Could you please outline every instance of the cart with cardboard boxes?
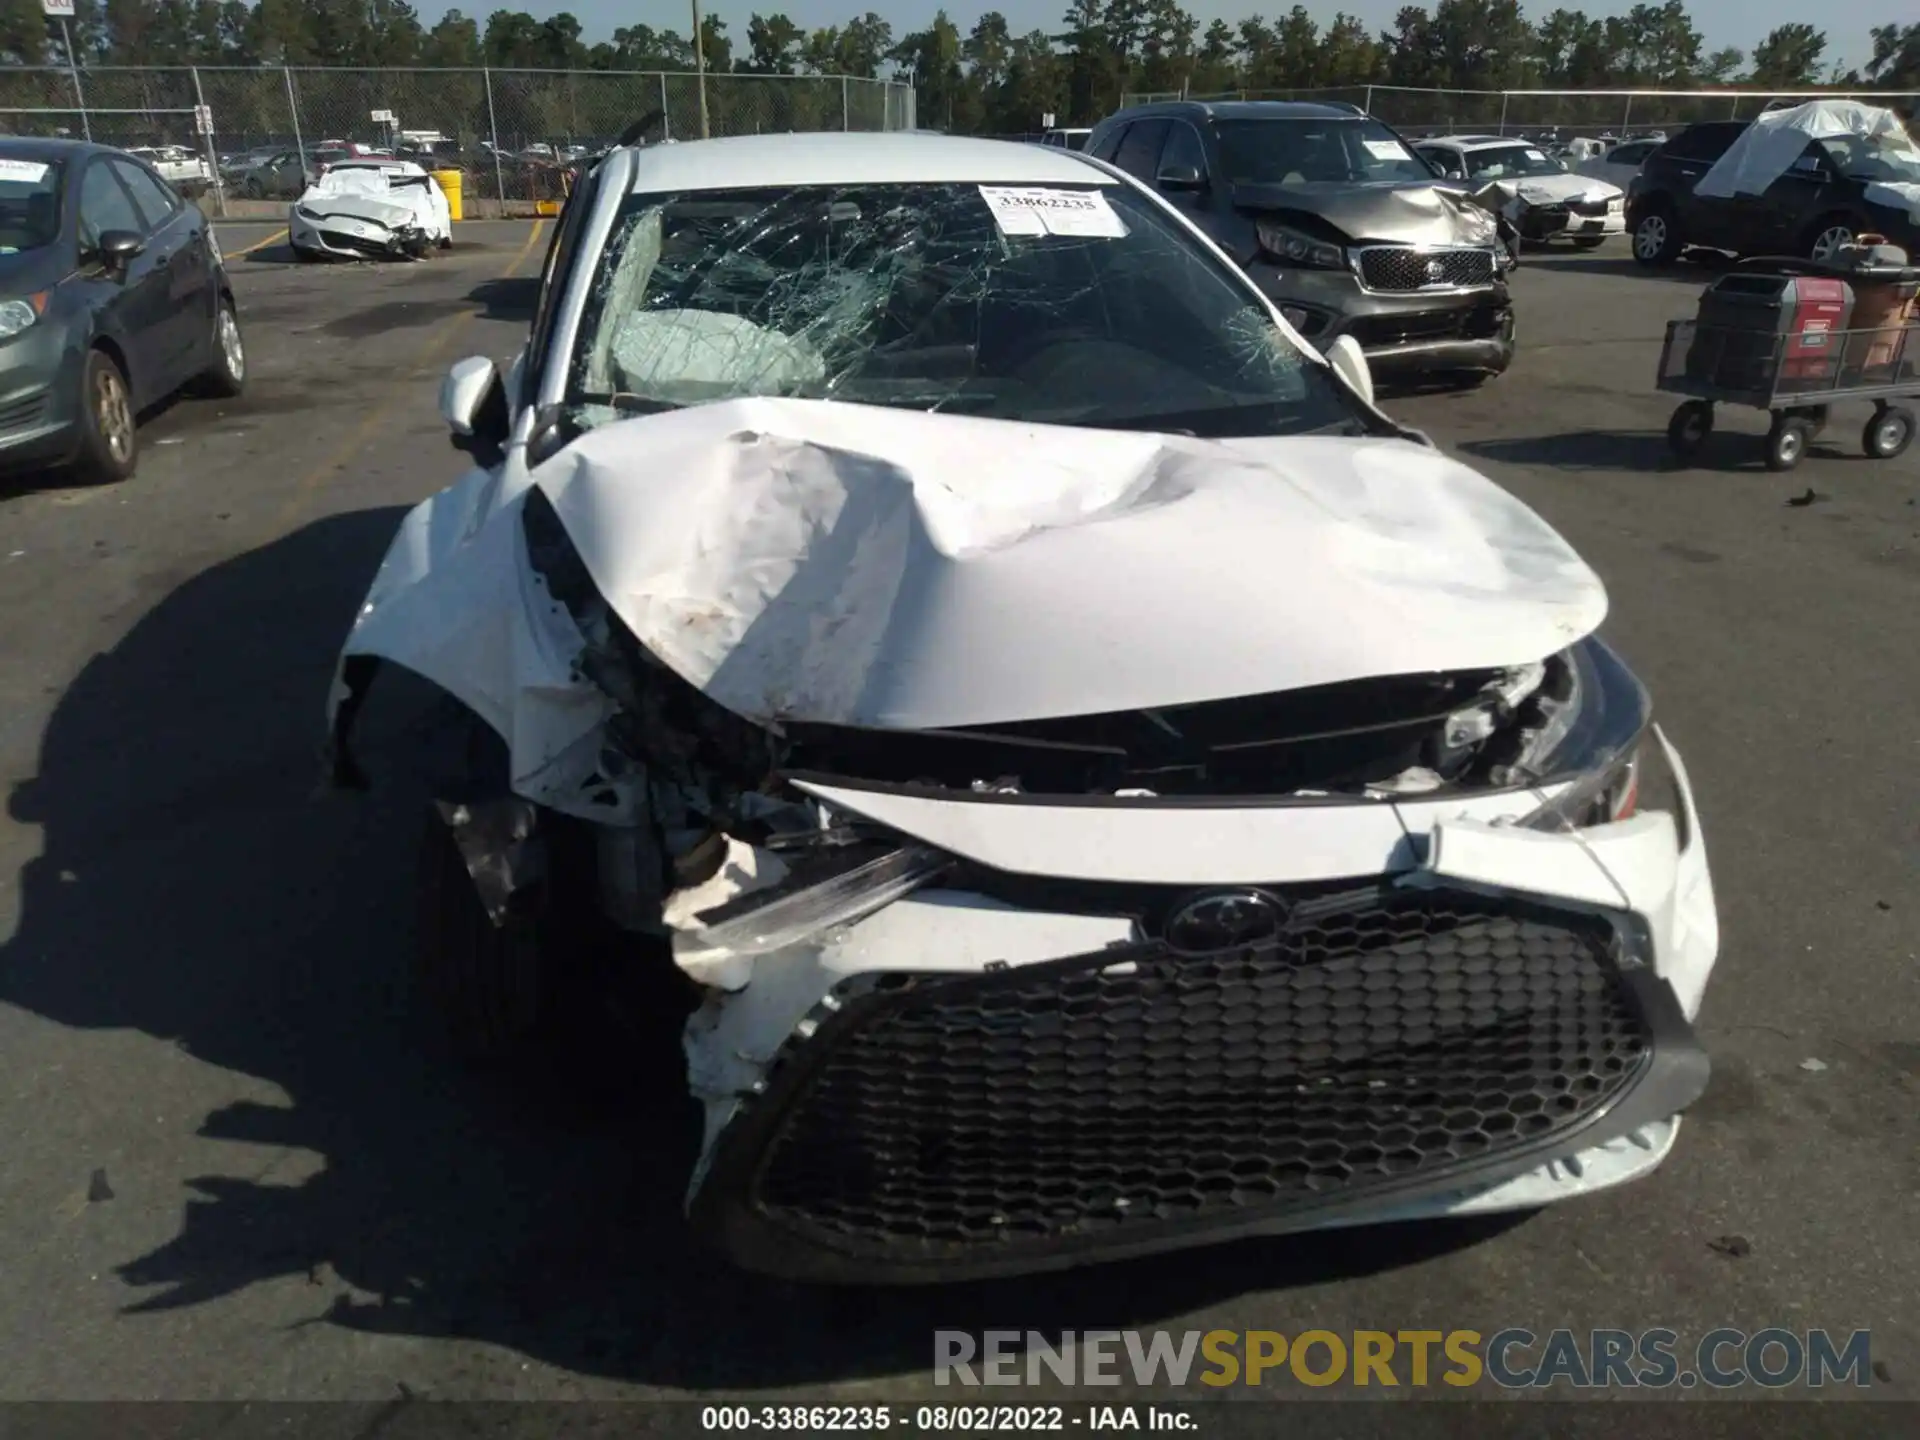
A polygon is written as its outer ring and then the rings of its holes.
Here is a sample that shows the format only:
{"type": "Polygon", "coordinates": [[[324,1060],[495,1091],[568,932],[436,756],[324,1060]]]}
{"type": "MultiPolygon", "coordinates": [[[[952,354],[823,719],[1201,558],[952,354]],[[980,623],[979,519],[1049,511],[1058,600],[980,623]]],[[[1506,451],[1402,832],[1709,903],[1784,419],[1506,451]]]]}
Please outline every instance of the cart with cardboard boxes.
{"type": "Polygon", "coordinates": [[[1690,397],[1675,410],[1668,428],[1669,445],[1683,459],[1698,453],[1713,431],[1716,404],[1734,404],[1769,410],[1773,419],[1765,445],[1769,469],[1791,471],[1827,422],[1832,404],[1868,402],[1873,409],[1861,435],[1865,454],[1883,460],[1904,453],[1915,437],[1916,413],[1896,401],[1920,398],[1920,272],[1905,252],[1874,236],[1863,236],[1826,261],[1760,257],[1742,262],[1703,292],[1695,319],[1668,323],[1657,388],[1690,397]]]}

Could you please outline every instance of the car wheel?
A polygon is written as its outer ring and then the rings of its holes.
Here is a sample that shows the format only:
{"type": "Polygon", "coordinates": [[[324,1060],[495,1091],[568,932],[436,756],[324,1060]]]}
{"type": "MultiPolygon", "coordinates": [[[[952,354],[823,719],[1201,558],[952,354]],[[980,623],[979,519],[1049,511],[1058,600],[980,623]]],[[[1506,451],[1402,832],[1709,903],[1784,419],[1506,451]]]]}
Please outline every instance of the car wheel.
{"type": "Polygon", "coordinates": [[[81,405],[82,438],[72,469],[83,483],[95,484],[118,483],[134,475],[138,457],[137,421],[128,379],[116,361],[102,349],[89,350],[83,369],[81,405]]]}
{"type": "Polygon", "coordinates": [[[246,376],[246,352],[232,301],[222,296],[215,316],[208,367],[201,375],[199,389],[215,398],[234,398],[243,392],[246,376]]]}
{"type": "Polygon", "coordinates": [[[1702,448],[1713,431],[1714,421],[1714,407],[1709,401],[1689,400],[1678,407],[1672,415],[1667,433],[1670,448],[1678,457],[1689,458],[1702,448]]]}
{"type": "Polygon", "coordinates": [[[479,1062],[507,1059],[524,1049],[534,1036],[547,1007],[544,996],[549,977],[539,925],[534,918],[510,914],[497,926],[487,914],[451,829],[430,809],[424,817],[417,877],[418,923],[416,959],[420,984],[434,1004],[450,1045],[462,1059],[479,1062]]]}
{"type": "Polygon", "coordinates": [[[256,178],[249,178],[243,183],[242,190],[243,196],[248,199],[257,200],[265,198],[265,191],[260,181],[256,178]]]}
{"type": "Polygon", "coordinates": [[[1810,423],[1802,418],[1783,415],[1776,418],[1766,439],[1766,464],[1769,469],[1777,473],[1795,469],[1804,457],[1813,432],[1810,423]]]}
{"type": "Polygon", "coordinates": [[[1679,257],[1682,244],[1677,218],[1667,205],[1658,205],[1647,210],[1640,218],[1633,231],[1634,258],[1643,265],[1654,266],[1670,264],[1679,257]]]}
{"type": "Polygon", "coordinates": [[[1831,261],[1837,259],[1840,247],[1853,243],[1859,229],[1849,217],[1831,214],[1815,222],[1803,237],[1801,251],[1809,258],[1816,261],[1831,261]]]}
{"type": "Polygon", "coordinates": [[[1916,418],[1913,410],[1895,406],[1878,410],[1866,425],[1863,435],[1863,449],[1869,457],[1882,460],[1894,458],[1905,452],[1913,442],[1916,426],[1916,418]]]}

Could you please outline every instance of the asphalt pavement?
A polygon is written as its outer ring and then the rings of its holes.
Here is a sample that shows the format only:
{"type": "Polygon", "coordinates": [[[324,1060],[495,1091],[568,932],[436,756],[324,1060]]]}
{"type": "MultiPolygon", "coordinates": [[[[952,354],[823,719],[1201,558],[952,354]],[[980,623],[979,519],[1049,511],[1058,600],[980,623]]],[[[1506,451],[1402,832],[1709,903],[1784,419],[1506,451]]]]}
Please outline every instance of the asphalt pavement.
{"type": "Polygon", "coordinates": [[[0,1398],[570,1398],[755,1392],[907,1400],[929,1396],[933,1329],[1442,1329],[1870,1327],[1883,1392],[1913,1398],[1920,1383],[1920,1239],[1913,1224],[1920,1179],[1920,449],[1886,464],[1859,457],[1860,412],[1844,411],[1800,472],[1777,477],[1759,465],[1760,416],[1735,412],[1693,468],[1670,464],[1662,435],[1672,403],[1652,391],[1661,323],[1690,312],[1703,272],[1636,273],[1619,241],[1598,254],[1532,256],[1517,277],[1522,349],[1514,371],[1472,393],[1399,396],[1388,407],[1518,493],[1572,540],[1609,583],[1612,637],[1644,677],[1697,785],[1721,906],[1723,953],[1699,1024],[1716,1072],[1669,1162],[1648,1181],[1521,1219],[1259,1242],[1063,1276],[909,1293],[820,1292],[742,1277],[686,1239],[678,1217],[690,1141],[684,1109],[643,1075],[584,1061],[540,1075],[473,1076],[426,1044],[407,989],[413,811],[407,796],[317,797],[323,701],[335,648],[403,509],[458,473],[434,409],[439,375],[460,355],[509,356],[529,319],[545,226],[463,225],[455,251],[414,266],[295,266],[270,226],[222,227],[254,370],[241,401],[182,400],[147,422],[140,475],[123,487],[0,489],[0,1090],[0,1398]]]}

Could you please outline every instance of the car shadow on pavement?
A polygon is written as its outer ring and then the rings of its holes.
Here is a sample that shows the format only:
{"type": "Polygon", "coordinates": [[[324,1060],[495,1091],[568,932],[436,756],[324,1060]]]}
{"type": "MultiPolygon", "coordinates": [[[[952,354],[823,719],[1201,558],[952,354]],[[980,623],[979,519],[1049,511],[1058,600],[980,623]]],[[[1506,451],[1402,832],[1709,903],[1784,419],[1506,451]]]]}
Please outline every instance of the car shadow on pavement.
{"type": "Polygon", "coordinates": [[[1718,275],[1733,267],[1733,256],[1711,251],[1695,251],[1670,264],[1662,266],[1643,265],[1629,256],[1571,256],[1556,254],[1541,268],[1559,272],[1576,272],[1702,286],[1710,284],[1718,275]]]}
{"type": "Polygon", "coordinates": [[[468,293],[468,299],[482,306],[479,318],[522,324],[531,323],[537,306],[540,283],[538,277],[510,277],[484,281],[468,293]]]}
{"type": "MultiPolygon", "coordinates": [[[[1513,1221],[1380,1228],[1265,1241],[1078,1273],[934,1290],[832,1291],[747,1277],[689,1238],[680,1212],[697,1130],[668,1021],[647,1060],[615,1047],[581,1046],[530,1073],[475,1075],[435,1052],[409,993],[412,859],[423,797],[401,783],[350,796],[317,793],[322,706],[336,648],[402,512],[383,509],[325,519],[184,581],[73,681],[49,722],[37,776],[13,788],[11,815],[42,830],[41,854],[22,870],[20,927],[0,951],[0,999],[70,1028],[134,1030],[286,1098],[227,1102],[200,1122],[202,1136],[276,1148],[287,1160],[263,1167],[253,1151],[226,1172],[189,1179],[177,1236],[120,1264],[129,1342],[137,1346],[144,1314],[219,1303],[265,1281],[305,1276],[312,1310],[288,1317],[283,1289],[217,1324],[325,1323],[371,1334],[478,1339],[569,1370],[657,1385],[747,1388],[927,1370],[934,1328],[1020,1327],[1046,1331],[1152,1325],[1223,1300],[1407,1265],[1485,1238],[1513,1221]]],[[[369,708],[358,752],[378,779],[416,734],[421,697],[402,683],[369,708]]]]}
{"type": "MultiPolygon", "coordinates": [[[[1501,463],[1578,471],[1673,471],[1700,466],[1703,460],[1709,468],[1738,468],[1714,463],[1717,452],[1711,442],[1702,454],[1684,463],[1675,456],[1663,434],[1585,430],[1551,435],[1462,442],[1457,448],[1477,458],[1501,463]]],[[[1729,462],[1737,457],[1737,449],[1729,446],[1724,455],[1729,462]]]]}

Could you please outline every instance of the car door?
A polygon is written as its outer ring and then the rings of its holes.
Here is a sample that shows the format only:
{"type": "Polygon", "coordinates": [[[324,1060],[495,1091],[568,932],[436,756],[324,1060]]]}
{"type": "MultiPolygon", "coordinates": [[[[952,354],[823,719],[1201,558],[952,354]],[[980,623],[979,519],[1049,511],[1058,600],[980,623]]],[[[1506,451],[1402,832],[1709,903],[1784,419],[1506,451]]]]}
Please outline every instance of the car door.
{"type": "Polygon", "coordinates": [[[155,267],[152,249],[144,249],[130,260],[123,274],[109,275],[101,267],[98,251],[99,236],[114,230],[144,234],[146,224],[130,193],[118,177],[108,157],[97,154],[87,161],[81,176],[79,195],[79,248],[87,284],[98,288],[102,330],[116,338],[126,356],[135,406],[143,407],[167,392],[170,315],[165,273],[155,267]]]}
{"type": "Polygon", "coordinates": [[[1160,153],[1170,127],[1166,119],[1150,118],[1134,122],[1128,129],[1113,157],[1114,165],[1147,184],[1153,184],[1160,153]]]}
{"type": "Polygon", "coordinates": [[[1753,229],[1765,242],[1754,251],[1777,255],[1801,254],[1817,221],[1834,210],[1848,208],[1840,193],[1840,174],[1823,142],[1810,141],[1787,172],[1771,183],[1762,195],[1739,197],[1753,229]]]}
{"type": "Polygon", "coordinates": [[[1727,197],[1698,195],[1695,188],[1744,127],[1737,124],[1715,122],[1696,125],[1678,135],[1661,150],[1662,169],[1668,173],[1682,232],[1690,243],[1714,247],[1735,248],[1742,224],[1741,209],[1727,197]]]}
{"type": "Polygon", "coordinates": [[[1214,195],[1207,153],[1202,137],[1193,125],[1181,118],[1170,121],[1154,172],[1154,184],[1164,198],[1191,219],[1202,224],[1213,208],[1214,195]],[[1196,174],[1200,182],[1196,185],[1190,181],[1196,174]]]}
{"type": "Polygon", "coordinates": [[[211,359],[214,298],[217,292],[215,261],[204,216],[146,167],[118,157],[110,162],[134,199],[147,226],[147,246],[166,282],[171,318],[167,335],[170,379],[180,383],[204,370],[211,359]]]}

